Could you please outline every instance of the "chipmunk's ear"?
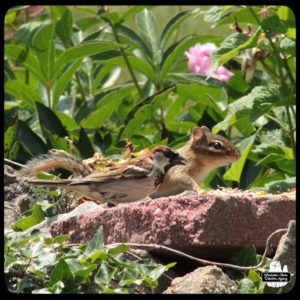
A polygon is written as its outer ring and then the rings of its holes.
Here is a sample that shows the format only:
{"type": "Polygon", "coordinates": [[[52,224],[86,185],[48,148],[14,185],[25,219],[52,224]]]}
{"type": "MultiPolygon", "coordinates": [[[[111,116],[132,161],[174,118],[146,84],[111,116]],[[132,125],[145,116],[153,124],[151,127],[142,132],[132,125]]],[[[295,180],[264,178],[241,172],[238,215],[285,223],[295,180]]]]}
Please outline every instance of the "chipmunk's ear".
{"type": "Polygon", "coordinates": [[[192,131],[193,141],[196,143],[201,140],[205,139],[206,138],[206,134],[209,133],[210,133],[210,131],[207,127],[203,126],[199,127],[194,127],[192,131]]]}

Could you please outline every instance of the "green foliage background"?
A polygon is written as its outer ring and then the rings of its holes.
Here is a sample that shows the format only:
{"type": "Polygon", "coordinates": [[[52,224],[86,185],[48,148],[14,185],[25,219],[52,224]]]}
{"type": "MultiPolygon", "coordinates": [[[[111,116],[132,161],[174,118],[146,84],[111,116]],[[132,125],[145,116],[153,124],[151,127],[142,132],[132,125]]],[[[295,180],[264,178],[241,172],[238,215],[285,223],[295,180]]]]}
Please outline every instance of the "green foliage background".
{"type": "Polygon", "coordinates": [[[225,172],[225,168],[212,172],[202,187],[215,187],[219,184],[244,188],[259,187],[268,189],[269,182],[287,180],[295,176],[295,22],[293,12],[286,6],[260,7],[233,6],[177,7],[110,6],[107,10],[97,7],[44,6],[41,13],[31,18],[28,7],[14,7],[8,11],[5,20],[7,31],[5,46],[5,158],[22,163],[52,148],[62,149],[84,158],[92,156],[95,150],[109,156],[120,153],[124,145],[123,138],[129,138],[139,149],[165,143],[177,149],[188,140],[192,128],[196,125],[206,125],[215,132],[222,131],[238,145],[243,153],[243,157],[225,172]],[[219,47],[212,57],[215,66],[226,65],[235,74],[227,84],[205,76],[188,74],[185,50],[197,43],[213,42],[219,47]],[[247,81],[241,68],[247,58],[255,75],[247,81]],[[265,51],[266,56],[263,60],[253,56],[254,51],[265,51]],[[245,34],[250,23],[252,35],[245,34]],[[238,22],[239,31],[233,29],[234,22],[238,22]],[[264,15],[261,9],[268,9],[264,15]],[[259,42],[262,34],[266,37],[259,42]],[[65,137],[69,138],[73,143],[68,142],[65,137]]]}
{"type": "MultiPolygon", "coordinates": [[[[285,6],[227,6],[199,7],[185,6],[113,6],[105,7],[83,6],[43,6],[37,7],[17,6],[10,9],[5,16],[5,56],[4,60],[5,100],[4,104],[5,114],[4,158],[7,163],[22,165],[28,160],[53,148],[64,150],[83,158],[91,157],[96,151],[108,156],[122,153],[124,145],[124,138],[128,138],[139,150],[159,144],[166,144],[177,149],[190,138],[191,129],[197,125],[210,127],[214,133],[223,133],[238,146],[242,153],[241,159],[232,165],[213,171],[201,185],[205,188],[215,188],[219,185],[246,189],[255,188],[275,193],[295,186],[296,122],[295,102],[296,44],[295,17],[291,9],[285,6]],[[184,52],[197,43],[214,42],[218,48],[211,56],[215,67],[223,65],[235,74],[227,83],[188,72],[187,59],[184,52]]],[[[65,241],[46,240],[37,236],[23,237],[17,239],[7,236],[5,244],[5,260],[7,273],[13,268],[32,274],[15,284],[14,290],[18,292],[30,291],[43,292],[69,292],[76,287],[81,287],[75,292],[86,292],[97,271],[99,281],[97,292],[117,293],[126,292],[137,292],[130,286],[145,285],[152,289],[157,286],[157,278],[168,268],[147,262],[139,266],[123,261],[123,267],[104,249],[99,250],[102,256],[98,264],[83,257],[90,246],[84,245],[76,250],[60,253],[65,241]],[[51,255],[45,261],[32,254],[35,250],[20,250],[26,242],[51,255]],[[111,280],[119,281],[119,286],[112,288],[111,280]],[[38,283],[40,278],[44,278],[44,289],[38,283]],[[139,277],[141,268],[146,271],[139,277]],[[28,260],[34,263],[29,267],[28,260]]],[[[35,204],[15,225],[15,229],[25,230],[45,219],[45,204],[35,204]]],[[[254,271],[247,274],[248,278],[240,282],[237,292],[260,293],[263,289],[258,273],[254,271]]],[[[116,255],[127,251],[124,247],[116,255]]],[[[255,249],[249,248],[255,258],[255,249]]],[[[99,232],[94,239],[101,239],[99,232]]]]}

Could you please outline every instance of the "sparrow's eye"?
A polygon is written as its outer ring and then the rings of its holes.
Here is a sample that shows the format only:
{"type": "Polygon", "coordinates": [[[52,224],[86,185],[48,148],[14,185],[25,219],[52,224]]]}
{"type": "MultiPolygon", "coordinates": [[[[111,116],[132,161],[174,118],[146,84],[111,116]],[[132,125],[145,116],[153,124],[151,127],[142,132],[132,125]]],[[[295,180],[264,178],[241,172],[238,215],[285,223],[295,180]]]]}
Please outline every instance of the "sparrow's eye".
{"type": "Polygon", "coordinates": [[[224,147],[222,143],[217,141],[213,141],[209,143],[209,146],[212,147],[217,150],[223,149],[224,147]]]}

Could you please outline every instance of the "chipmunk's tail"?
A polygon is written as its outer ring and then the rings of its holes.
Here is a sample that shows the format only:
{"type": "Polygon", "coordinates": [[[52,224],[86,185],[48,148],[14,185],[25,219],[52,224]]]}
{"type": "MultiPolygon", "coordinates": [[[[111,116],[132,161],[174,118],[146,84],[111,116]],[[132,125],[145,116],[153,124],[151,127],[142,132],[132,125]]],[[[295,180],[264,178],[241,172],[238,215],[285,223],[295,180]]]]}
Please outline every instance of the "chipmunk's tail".
{"type": "Polygon", "coordinates": [[[45,180],[33,179],[29,179],[26,181],[30,184],[39,186],[56,187],[65,187],[70,183],[74,181],[69,179],[53,180],[45,180]]]}
{"type": "Polygon", "coordinates": [[[91,169],[86,165],[83,164],[82,161],[71,155],[58,151],[54,153],[49,153],[41,155],[40,156],[29,161],[21,171],[23,175],[28,176],[33,176],[40,172],[47,172],[51,170],[60,169],[64,169],[69,171],[77,175],[87,176],[91,173],[91,169]]]}

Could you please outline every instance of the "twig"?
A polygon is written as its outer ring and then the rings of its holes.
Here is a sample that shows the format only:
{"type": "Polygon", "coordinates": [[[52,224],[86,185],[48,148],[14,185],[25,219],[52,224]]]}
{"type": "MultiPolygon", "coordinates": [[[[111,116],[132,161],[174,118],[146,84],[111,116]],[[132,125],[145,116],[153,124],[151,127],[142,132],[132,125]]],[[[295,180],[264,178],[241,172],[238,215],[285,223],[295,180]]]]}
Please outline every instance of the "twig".
{"type": "Polygon", "coordinates": [[[11,164],[15,165],[22,168],[25,166],[9,159],[5,158],[4,157],[4,161],[11,164]]]}
{"type": "MultiPolygon", "coordinates": [[[[251,266],[241,266],[232,264],[216,262],[198,258],[185,253],[166,246],[155,244],[149,244],[127,243],[115,243],[106,245],[104,246],[109,248],[118,246],[122,244],[126,244],[130,247],[134,247],[143,248],[149,251],[155,249],[160,250],[164,250],[189,259],[205,265],[214,265],[222,267],[231,268],[241,270],[249,270],[256,269],[262,266],[267,255],[270,245],[270,241],[273,236],[279,233],[283,234],[287,232],[288,228],[283,228],[285,229],[279,229],[270,234],[266,242],[265,250],[262,256],[261,260],[257,265],[251,266]]],[[[69,244],[65,245],[66,247],[70,247],[82,245],[80,243],[76,243],[74,244],[69,244]]]]}
{"type": "Polygon", "coordinates": [[[10,204],[4,203],[4,208],[6,208],[12,210],[16,213],[18,214],[19,217],[21,215],[20,211],[18,211],[15,207],[8,205],[10,204]]]}
{"type": "Polygon", "coordinates": [[[15,269],[14,268],[10,268],[12,269],[9,269],[8,276],[12,277],[23,278],[24,278],[24,275],[31,279],[33,281],[40,286],[42,286],[44,285],[44,281],[40,279],[29,273],[23,274],[23,272],[15,269]]]}

